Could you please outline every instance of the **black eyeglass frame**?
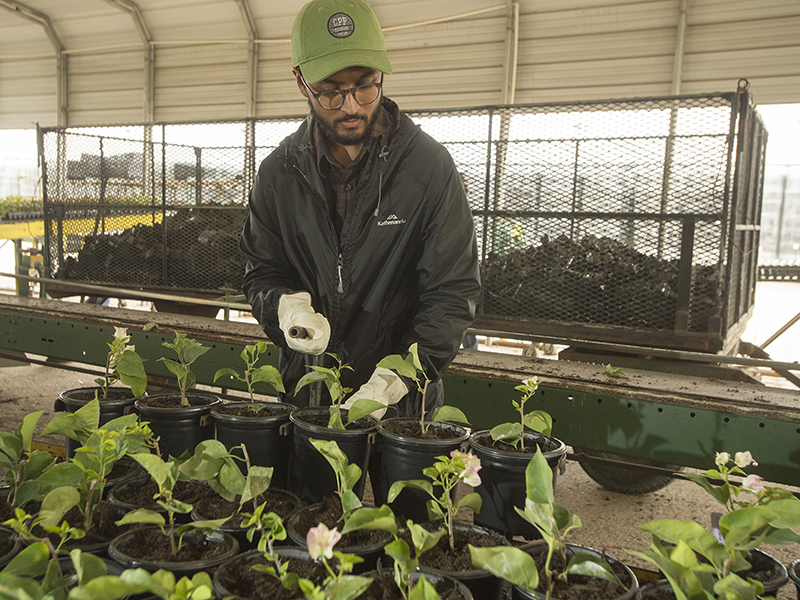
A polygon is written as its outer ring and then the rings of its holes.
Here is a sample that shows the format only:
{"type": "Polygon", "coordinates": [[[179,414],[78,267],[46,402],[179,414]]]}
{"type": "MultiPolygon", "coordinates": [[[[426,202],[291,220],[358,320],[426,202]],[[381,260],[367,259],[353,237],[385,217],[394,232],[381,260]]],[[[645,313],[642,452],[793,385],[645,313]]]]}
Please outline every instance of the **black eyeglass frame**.
{"type": "Polygon", "coordinates": [[[380,82],[372,83],[342,90],[329,91],[316,93],[312,90],[302,74],[300,73],[301,80],[310,94],[324,110],[339,110],[343,105],[348,95],[352,94],[354,99],[359,105],[364,106],[374,103],[380,97],[384,78],[384,74],[382,72],[380,82]],[[375,87],[379,90],[375,98],[368,102],[362,102],[357,98],[356,94],[359,90],[371,87],[375,87]],[[326,107],[320,101],[320,97],[327,94],[339,94],[341,97],[341,101],[336,107],[326,107]]]}

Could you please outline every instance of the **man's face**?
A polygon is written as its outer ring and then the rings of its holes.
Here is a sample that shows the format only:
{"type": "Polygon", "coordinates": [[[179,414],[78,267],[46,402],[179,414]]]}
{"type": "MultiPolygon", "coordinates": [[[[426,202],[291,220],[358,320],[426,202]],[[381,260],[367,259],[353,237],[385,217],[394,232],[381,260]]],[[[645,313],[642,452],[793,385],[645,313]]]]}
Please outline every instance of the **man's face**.
{"type": "MultiPolygon", "coordinates": [[[[307,99],[312,110],[316,116],[325,135],[331,142],[344,146],[357,146],[363,144],[368,138],[377,115],[380,103],[380,96],[375,102],[365,105],[357,104],[353,94],[348,94],[340,108],[333,110],[323,109],[317,100],[311,96],[300,78],[299,72],[295,69],[295,73],[300,90],[307,99]]],[[[315,94],[353,88],[381,81],[381,73],[372,69],[361,67],[352,67],[338,72],[321,81],[308,85],[315,94]]]]}

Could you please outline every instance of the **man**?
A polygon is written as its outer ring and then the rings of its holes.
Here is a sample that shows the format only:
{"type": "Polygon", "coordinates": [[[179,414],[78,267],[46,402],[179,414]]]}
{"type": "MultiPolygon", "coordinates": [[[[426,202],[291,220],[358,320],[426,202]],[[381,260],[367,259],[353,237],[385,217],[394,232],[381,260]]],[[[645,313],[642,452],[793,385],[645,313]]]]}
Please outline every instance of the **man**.
{"type": "MultiPolygon", "coordinates": [[[[348,399],[367,398],[396,407],[400,416],[419,416],[423,404],[415,385],[376,364],[388,354],[405,354],[415,342],[428,380],[426,411],[443,403],[441,376],[455,355],[467,326],[471,323],[480,286],[474,227],[459,174],[448,152],[411,122],[381,91],[386,75],[392,72],[379,22],[362,0],[313,0],[300,10],[292,26],[292,70],[300,93],[309,100],[310,112],[305,122],[262,162],[249,199],[250,212],[239,243],[248,259],[243,285],[254,315],[270,339],[281,349],[279,367],[288,393],[282,399],[303,407],[309,403],[309,385],[294,395],[295,386],[317,355],[329,367],[333,361],[323,353],[334,353],[354,370],[343,370],[342,384],[357,391],[348,399]]],[[[322,404],[331,402],[326,391],[322,404]]]]}

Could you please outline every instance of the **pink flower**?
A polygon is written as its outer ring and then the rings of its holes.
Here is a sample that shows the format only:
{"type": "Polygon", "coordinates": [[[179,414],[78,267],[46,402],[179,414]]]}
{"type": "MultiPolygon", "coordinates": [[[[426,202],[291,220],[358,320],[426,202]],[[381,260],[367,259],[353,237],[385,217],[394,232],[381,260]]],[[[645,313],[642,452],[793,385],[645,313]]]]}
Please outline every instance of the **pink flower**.
{"type": "Polygon", "coordinates": [[[323,556],[327,559],[331,559],[333,555],[333,546],[341,539],[342,535],[336,528],[330,531],[324,523],[320,523],[317,527],[309,529],[307,536],[307,543],[309,555],[315,559],[323,556]]]}
{"type": "Polygon", "coordinates": [[[742,481],[742,488],[752,493],[756,493],[765,489],[765,488],[762,484],[763,478],[754,474],[752,474],[745,477],[742,481]]]}
{"type": "Polygon", "coordinates": [[[734,462],[740,468],[744,468],[751,465],[757,466],[758,464],[752,457],[751,453],[748,451],[743,452],[736,452],[734,462]]]}
{"type": "Polygon", "coordinates": [[[457,450],[452,450],[450,456],[455,459],[454,463],[457,467],[463,465],[463,469],[459,474],[459,479],[463,480],[468,486],[475,487],[481,485],[481,480],[478,472],[481,468],[480,459],[471,453],[466,454],[457,450]]]}
{"type": "Polygon", "coordinates": [[[725,466],[730,460],[730,454],[726,452],[716,453],[715,462],[716,466],[725,466]]]}

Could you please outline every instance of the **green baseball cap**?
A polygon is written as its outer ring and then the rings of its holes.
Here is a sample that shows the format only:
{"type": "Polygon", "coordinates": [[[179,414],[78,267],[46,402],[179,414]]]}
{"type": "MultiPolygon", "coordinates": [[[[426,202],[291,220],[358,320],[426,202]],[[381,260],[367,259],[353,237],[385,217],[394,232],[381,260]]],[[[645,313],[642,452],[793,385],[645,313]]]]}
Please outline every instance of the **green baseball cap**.
{"type": "Polygon", "coordinates": [[[368,5],[361,0],[313,0],[301,8],[293,23],[291,39],[291,52],[293,65],[300,68],[307,82],[318,82],[343,69],[351,67],[369,67],[387,74],[393,73],[385,48],[385,40],[378,20],[368,5]]]}

